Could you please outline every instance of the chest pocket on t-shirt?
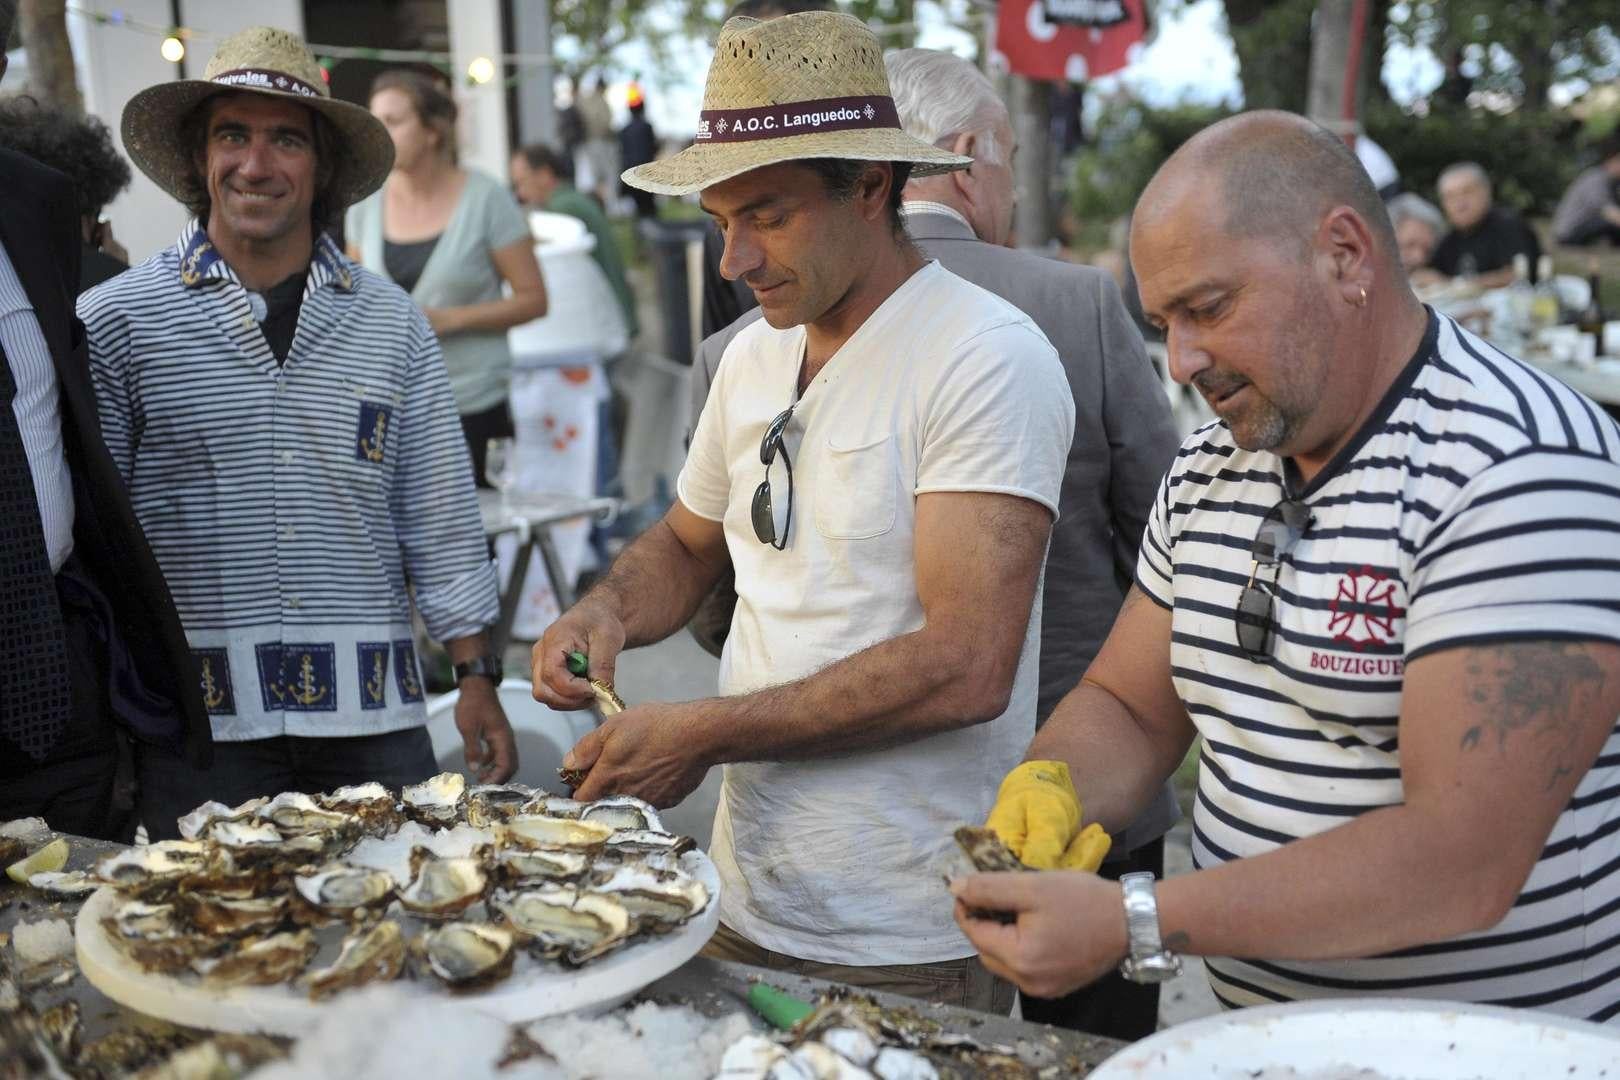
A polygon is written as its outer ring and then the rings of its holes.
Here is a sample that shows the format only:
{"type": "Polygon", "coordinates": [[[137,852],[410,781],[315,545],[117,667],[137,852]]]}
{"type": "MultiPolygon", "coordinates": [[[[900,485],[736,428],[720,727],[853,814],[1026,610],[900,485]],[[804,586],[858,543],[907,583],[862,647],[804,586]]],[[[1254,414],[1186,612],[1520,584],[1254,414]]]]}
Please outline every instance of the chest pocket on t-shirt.
{"type": "Polygon", "coordinates": [[[840,447],[831,439],[827,441],[824,478],[818,480],[815,498],[815,520],[818,531],[828,539],[855,540],[881,536],[894,528],[897,512],[897,492],[894,436],[886,435],[874,441],[852,447],[840,447]]]}

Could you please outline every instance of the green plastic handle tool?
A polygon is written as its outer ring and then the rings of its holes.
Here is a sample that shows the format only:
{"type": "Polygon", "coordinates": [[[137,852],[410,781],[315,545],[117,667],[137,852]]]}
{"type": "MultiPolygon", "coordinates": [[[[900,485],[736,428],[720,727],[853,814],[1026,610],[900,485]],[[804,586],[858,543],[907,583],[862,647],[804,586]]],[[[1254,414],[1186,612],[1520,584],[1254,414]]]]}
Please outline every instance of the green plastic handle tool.
{"type": "Polygon", "coordinates": [[[815,1011],[813,1005],[765,983],[755,983],[748,989],[747,1002],[767,1023],[781,1030],[788,1030],[815,1011]]]}
{"type": "Polygon", "coordinates": [[[588,659],[585,654],[577,651],[571,651],[566,654],[566,665],[570,673],[582,678],[587,676],[588,668],[588,659]]]}

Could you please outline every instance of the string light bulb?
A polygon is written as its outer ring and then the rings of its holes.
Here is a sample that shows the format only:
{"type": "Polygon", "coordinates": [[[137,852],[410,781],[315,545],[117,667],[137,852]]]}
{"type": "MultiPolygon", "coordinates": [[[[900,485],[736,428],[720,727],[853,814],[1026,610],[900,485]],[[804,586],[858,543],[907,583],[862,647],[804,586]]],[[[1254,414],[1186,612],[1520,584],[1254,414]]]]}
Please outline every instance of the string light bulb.
{"type": "Polygon", "coordinates": [[[468,76],[472,83],[481,85],[489,82],[494,78],[496,71],[494,61],[486,56],[479,56],[472,60],[469,65],[467,71],[468,76]]]}
{"type": "Polygon", "coordinates": [[[173,33],[164,38],[160,45],[160,53],[163,59],[171,63],[178,63],[185,57],[186,47],[180,37],[173,33]]]}

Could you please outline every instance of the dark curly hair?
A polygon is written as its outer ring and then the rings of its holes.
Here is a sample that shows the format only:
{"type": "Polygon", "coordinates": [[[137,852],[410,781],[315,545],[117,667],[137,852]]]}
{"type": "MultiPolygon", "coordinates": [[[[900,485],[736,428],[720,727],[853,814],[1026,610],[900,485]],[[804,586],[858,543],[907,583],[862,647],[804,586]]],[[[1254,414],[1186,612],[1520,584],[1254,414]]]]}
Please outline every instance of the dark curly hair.
{"type": "Polygon", "coordinates": [[[96,117],[79,115],[58,107],[41,103],[26,95],[0,97],[0,146],[18,152],[69,176],[83,212],[87,216],[94,216],[130,184],[132,173],[128,163],[117,151],[109,128],[96,117]]]}

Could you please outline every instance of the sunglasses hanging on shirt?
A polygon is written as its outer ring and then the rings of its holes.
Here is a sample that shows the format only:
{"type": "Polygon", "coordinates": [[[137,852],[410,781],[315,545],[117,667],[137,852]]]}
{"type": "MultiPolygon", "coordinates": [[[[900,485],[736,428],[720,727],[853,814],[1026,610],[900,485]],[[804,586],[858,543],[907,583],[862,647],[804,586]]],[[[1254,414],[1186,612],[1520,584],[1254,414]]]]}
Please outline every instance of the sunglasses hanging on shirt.
{"type": "Polygon", "coordinates": [[[1249,660],[1259,663],[1267,661],[1271,654],[1276,596],[1282,560],[1313,522],[1309,507],[1301,501],[1285,498],[1270,510],[1262,521],[1251,547],[1252,566],[1248,582],[1240,594],[1234,618],[1237,644],[1249,660]],[[1269,578],[1262,576],[1262,569],[1270,571],[1269,578]]]}

